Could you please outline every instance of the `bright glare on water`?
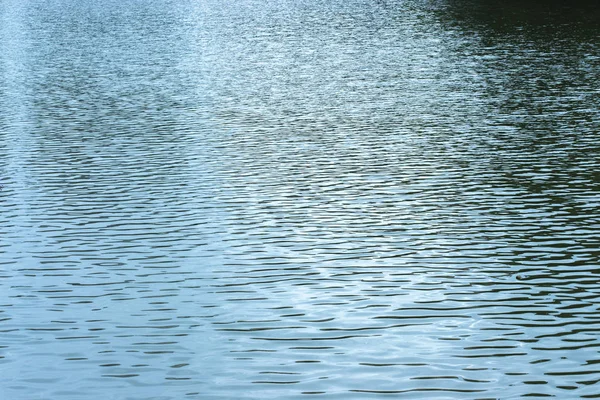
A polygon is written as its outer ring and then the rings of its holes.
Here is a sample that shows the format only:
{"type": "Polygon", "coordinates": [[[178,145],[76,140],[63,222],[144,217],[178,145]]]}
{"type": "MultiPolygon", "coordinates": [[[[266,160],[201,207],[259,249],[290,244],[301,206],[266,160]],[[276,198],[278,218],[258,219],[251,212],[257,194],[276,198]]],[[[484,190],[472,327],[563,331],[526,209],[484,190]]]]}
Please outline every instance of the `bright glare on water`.
{"type": "Polygon", "coordinates": [[[431,399],[600,398],[600,15],[596,2],[453,0],[0,0],[0,400],[354,399],[431,399]]]}

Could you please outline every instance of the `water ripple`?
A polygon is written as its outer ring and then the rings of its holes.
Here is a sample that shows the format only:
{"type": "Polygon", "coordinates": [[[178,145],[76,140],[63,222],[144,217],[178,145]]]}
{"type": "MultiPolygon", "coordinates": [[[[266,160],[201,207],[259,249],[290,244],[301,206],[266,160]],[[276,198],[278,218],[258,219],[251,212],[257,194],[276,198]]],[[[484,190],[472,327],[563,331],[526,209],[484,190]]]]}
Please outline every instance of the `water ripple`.
{"type": "Polygon", "coordinates": [[[460,399],[538,397],[599,398],[600,208],[598,97],[598,14],[584,1],[577,8],[551,1],[544,8],[487,1],[281,1],[245,0],[236,2],[151,0],[147,2],[35,1],[24,3],[10,0],[0,5],[0,225],[0,348],[1,396],[15,400],[37,398],[210,399],[375,398],[382,397],[460,399]]]}

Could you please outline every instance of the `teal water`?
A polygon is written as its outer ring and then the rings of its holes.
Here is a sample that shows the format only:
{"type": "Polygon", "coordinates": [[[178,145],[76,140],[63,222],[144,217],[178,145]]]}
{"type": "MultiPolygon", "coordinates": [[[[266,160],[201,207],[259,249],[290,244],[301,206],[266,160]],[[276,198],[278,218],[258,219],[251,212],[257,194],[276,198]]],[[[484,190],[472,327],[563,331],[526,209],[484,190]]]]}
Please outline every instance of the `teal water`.
{"type": "Polygon", "coordinates": [[[457,0],[239,0],[107,0],[0,0],[0,399],[335,399],[431,399],[600,398],[600,174],[600,14],[593,3],[535,2],[528,3],[457,0]]]}

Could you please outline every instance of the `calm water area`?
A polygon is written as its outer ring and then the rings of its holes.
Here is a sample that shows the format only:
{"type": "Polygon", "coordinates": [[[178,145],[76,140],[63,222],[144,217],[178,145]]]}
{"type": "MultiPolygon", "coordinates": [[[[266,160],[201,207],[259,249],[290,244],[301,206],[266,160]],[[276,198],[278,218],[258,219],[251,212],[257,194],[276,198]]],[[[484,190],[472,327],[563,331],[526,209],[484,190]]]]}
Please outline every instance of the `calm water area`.
{"type": "Polygon", "coordinates": [[[0,400],[363,399],[433,399],[600,398],[600,6],[597,2],[453,0],[0,0],[0,400]]]}

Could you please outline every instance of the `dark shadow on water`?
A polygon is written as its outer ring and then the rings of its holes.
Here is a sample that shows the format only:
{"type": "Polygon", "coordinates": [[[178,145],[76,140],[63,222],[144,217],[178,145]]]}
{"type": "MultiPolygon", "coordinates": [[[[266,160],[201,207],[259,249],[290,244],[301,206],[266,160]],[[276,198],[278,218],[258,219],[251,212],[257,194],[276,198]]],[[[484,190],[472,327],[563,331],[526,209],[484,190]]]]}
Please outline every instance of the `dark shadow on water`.
{"type": "Polygon", "coordinates": [[[600,94],[596,89],[600,84],[600,3],[593,1],[540,1],[447,0],[434,3],[433,12],[444,30],[456,39],[447,56],[468,76],[478,84],[466,88],[487,105],[486,116],[466,135],[471,143],[478,140],[481,163],[510,185],[526,191],[530,196],[542,198],[547,205],[570,215],[584,225],[588,223],[583,210],[590,208],[600,184],[600,178],[590,163],[600,152],[596,134],[599,129],[597,111],[600,106],[600,94]],[[569,193],[579,191],[583,195],[575,200],[569,193]]]}
{"type": "Polygon", "coordinates": [[[454,18],[458,21],[475,25],[486,26],[496,29],[505,29],[514,26],[535,26],[560,29],[567,27],[587,28],[596,29],[600,20],[600,7],[597,1],[566,1],[562,0],[536,1],[529,1],[507,0],[503,1],[489,0],[448,0],[442,3],[443,9],[448,12],[448,17],[454,18]]]}

